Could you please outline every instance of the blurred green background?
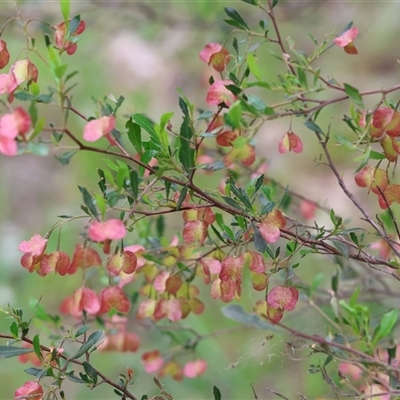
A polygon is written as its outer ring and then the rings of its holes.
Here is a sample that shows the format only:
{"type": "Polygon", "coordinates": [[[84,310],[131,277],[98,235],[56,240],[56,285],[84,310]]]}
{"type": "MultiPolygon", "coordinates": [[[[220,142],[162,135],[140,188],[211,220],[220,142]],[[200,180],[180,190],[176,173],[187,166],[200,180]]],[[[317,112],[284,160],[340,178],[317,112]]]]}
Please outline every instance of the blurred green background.
{"type": "MultiPolygon", "coordinates": [[[[74,105],[86,115],[93,115],[94,106],[90,96],[97,98],[110,94],[127,98],[119,115],[135,112],[145,113],[156,120],[165,112],[176,111],[173,123],[179,124],[180,118],[176,88],[180,88],[195,105],[206,107],[205,97],[210,70],[197,56],[206,43],[224,41],[231,28],[222,21],[226,18],[223,8],[228,6],[237,9],[252,28],[266,16],[255,8],[238,1],[80,1],[72,2],[72,15],[80,14],[87,25],[76,54],[70,57],[71,70],[78,70],[77,85],[73,92],[74,105]]],[[[96,167],[104,164],[102,155],[83,153],[75,156],[68,166],[63,166],[51,156],[40,157],[27,154],[14,158],[1,157],[0,200],[0,305],[10,304],[31,314],[30,301],[44,294],[42,303],[51,314],[56,314],[60,299],[72,293],[79,283],[79,276],[68,277],[31,275],[20,266],[18,244],[37,233],[44,235],[61,214],[80,215],[81,196],[76,185],[96,190],[96,167]]],[[[265,390],[266,385],[293,400],[301,393],[310,399],[333,398],[329,387],[318,374],[308,374],[308,365],[321,361],[321,356],[312,356],[302,343],[278,334],[266,341],[270,332],[242,327],[224,317],[220,312],[221,302],[209,300],[208,288],[204,286],[200,290],[207,307],[201,318],[190,317],[181,323],[204,333],[232,327],[220,335],[201,341],[196,350],[197,356],[207,359],[209,369],[202,377],[177,383],[168,377],[162,380],[167,390],[177,399],[211,399],[213,384],[221,390],[223,399],[253,399],[252,384],[259,399],[273,399],[277,397],[265,390]]],[[[327,33],[340,32],[351,20],[361,30],[356,42],[359,53],[357,57],[349,56],[337,47],[331,49],[319,63],[325,76],[332,76],[340,83],[347,82],[361,90],[375,89],[399,83],[399,3],[380,2],[312,1],[283,1],[275,8],[283,37],[292,36],[298,49],[309,51],[313,48],[307,31],[319,40],[327,33]]],[[[305,150],[302,154],[278,155],[278,141],[289,128],[290,120],[279,120],[268,123],[258,134],[257,154],[267,158],[271,176],[301,193],[317,200],[358,224],[358,214],[339,189],[334,178],[325,167],[314,165],[320,151],[314,137],[303,126],[303,122],[293,119],[291,128],[303,138],[305,150]]],[[[94,365],[114,379],[129,366],[135,370],[134,396],[154,395],[158,393],[151,376],[144,374],[139,357],[144,350],[159,349],[167,352],[171,341],[158,330],[133,320],[130,327],[143,337],[140,352],[133,354],[93,354],[94,365]]],[[[58,1],[20,1],[0,3],[0,25],[19,12],[22,20],[39,19],[53,25],[62,21],[58,1]]],[[[23,366],[14,359],[0,361],[0,399],[11,400],[15,389],[31,378],[22,372],[23,366]]],[[[308,333],[326,334],[326,323],[301,301],[295,311],[285,315],[284,322],[308,333]]],[[[325,258],[313,257],[297,272],[303,281],[310,283],[320,271],[324,273],[323,283],[328,288],[330,278],[335,272],[335,263],[325,258]]],[[[348,109],[349,104],[343,103],[329,108],[323,112],[321,123],[325,129],[331,122],[334,132],[351,139],[349,131],[339,119],[348,109]]],[[[112,390],[105,386],[92,392],[81,386],[66,381],[67,399],[113,399],[112,390]]],[[[12,23],[3,32],[2,39],[7,40],[12,62],[23,56],[24,37],[16,23],[12,23]]],[[[333,150],[346,183],[358,194],[363,193],[353,185],[354,156],[341,146],[333,150]]],[[[78,222],[62,227],[62,248],[71,255],[82,225],[78,222]]],[[[268,49],[258,52],[265,76],[273,76],[280,66],[268,49]]],[[[31,22],[30,33],[38,39],[38,47],[43,49],[43,34],[48,31],[39,23],[31,22]]],[[[59,123],[59,110],[55,107],[39,107],[47,122],[59,123]]],[[[44,74],[44,67],[39,59],[31,56],[39,70],[39,84],[44,88],[51,83],[51,77],[44,74]]],[[[70,116],[70,128],[79,136],[85,124],[77,116],[70,116]]],[[[249,312],[257,297],[244,293],[242,305],[249,312]]],[[[1,316],[0,327],[2,332],[8,332],[9,321],[1,316]]],[[[178,359],[183,364],[196,355],[188,353],[178,359]]],[[[373,210],[374,201],[364,195],[364,203],[373,210]]],[[[378,97],[366,99],[367,106],[372,109],[378,97]]],[[[266,103],[272,103],[276,98],[264,98],[266,103]]],[[[324,222],[327,217],[318,214],[319,221],[324,222]]],[[[55,237],[49,247],[57,246],[55,237]]],[[[45,331],[45,327],[40,326],[33,329],[45,331]]]]}

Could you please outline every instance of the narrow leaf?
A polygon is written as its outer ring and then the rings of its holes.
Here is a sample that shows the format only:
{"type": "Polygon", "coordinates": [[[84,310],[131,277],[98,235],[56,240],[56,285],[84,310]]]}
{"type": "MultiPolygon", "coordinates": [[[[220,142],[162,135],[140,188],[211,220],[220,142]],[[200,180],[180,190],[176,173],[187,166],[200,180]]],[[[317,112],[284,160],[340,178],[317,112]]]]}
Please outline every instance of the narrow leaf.
{"type": "Polygon", "coordinates": [[[33,347],[36,354],[39,359],[42,359],[41,349],[40,347],[40,343],[39,334],[38,334],[34,336],[33,341],[33,347]]]}
{"type": "Polygon", "coordinates": [[[60,0],[61,11],[65,22],[67,24],[69,19],[70,13],[70,0],[60,0]]]}
{"type": "Polygon", "coordinates": [[[397,321],[398,317],[398,309],[394,309],[389,312],[383,315],[383,316],[380,323],[375,332],[374,339],[375,344],[382,338],[388,336],[392,331],[397,321]]]}
{"type": "Polygon", "coordinates": [[[349,252],[348,248],[345,244],[341,242],[336,240],[332,240],[333,245],[339,250],[340,254],[346,258],[347,260],[349,257],[349,252]]]}
{"type": "Polygon", "coordinates": [[[130,184],[135,200],[138,198],[139,190],[139,178],[138,174],[136,170],[131,170],[130,173],[130,184]]]}
{"type": "Polygon", "coordinates": [[[10,346],[1,346],[0,344],[0,358],[9,358],[13,357],[34,352],[34,350],[32,349],[23,348],[10,346]]]}
{"type": "Polygon", "coordinates": [[[354,103],[360,107],[360,108],[364,109],[364,105],[363,100],[358,90],[354,87],[348,84],[344,83],[344,86],[345,92],[349,97],[350,99],[354,101],[354,103]]]}
{"type": "Polygon", "coordinates": [[[248,53],[247,56],[247,64],[249,68],[251,73],[256,77],[258,81],[262,81],[261,74],[261,70],[257,63],[257,61],[255,57],[252,53],[248,53]]]}
{"type": "Polygon", "coordinates": [[[224,9],[227,15],[235,21],[238,25],[246,30],[249,30],[249,27],[240,15],[236,10],[230,7],[229,7],[224,8],[224,9]]]}
{"type": "Polygon", "coordinates": [[[179,159],[185,171],[189,172],[193,169],[194,165],[194,158],[195,152],[191,145],[191,140],[193,133],[190,123],[189,117],[184,117],[183,122],[180,129],[180,136],[181,146],[179,152],[179,159]]]}
{"type": "Polygon", "coordinates": [[[214,384],[213,389],[214,400],[221,400],[222,398],[221,393],[217,386],[216,387],[214,384]]]}
{"type": "Polygon", "coordinates": [[[89,336],[88,340],[84,343],[82,345],[75,355],[70,359],[72,360],[77,359],[83,355],[87,352],[98,343],[101,338],[102,338],[104,331],[99,330],[94,332],[89,336]]]}
{"type": "Polygon", "coordinates": [[[75,338],[76,338],[82,335],[88,331],[90,327],[89,325],[85,325],[78,329],[78,330],[75,334],[75,338]]]}
{"type": "Polygon", "coordinates": [[[99,214],[98,213],[94,204],[93,198],[87,190],[86,188],[79,186],[78,187],[83,196],[83,199],[85,204],[93,217],[95,217],[99,214]]]}
{"type": "Polygon", "coordinates": [[[87,362],[85,360],[82,364],[87,375],[90,377],[94,384],[96,384],[98,379],[98,374],[94,367],[87,362]]]}
{"type": "Polygon", "coordinates": [[[304,124],[306,127],[312,131],[313,131],[325,136],[325,134],[319,126],[312,121],[311,120],[307,120],[304,124]]]}
{"type": "Polygon", "coordinates": [[[61,154],[61,155],[54,157],[63,165],[68,165],[73,156],[79,151],[77,150],[73,150],[66,152],[61,154]]]}
{"type": "Polygon", "coordinates": [[[132,121],[132,119],[129,119],[126,123],[125,127],[126,127],[129,140],[139,154],[143,153],[142,152],[141,131],[141,130],[140,126],[132,121]]]}

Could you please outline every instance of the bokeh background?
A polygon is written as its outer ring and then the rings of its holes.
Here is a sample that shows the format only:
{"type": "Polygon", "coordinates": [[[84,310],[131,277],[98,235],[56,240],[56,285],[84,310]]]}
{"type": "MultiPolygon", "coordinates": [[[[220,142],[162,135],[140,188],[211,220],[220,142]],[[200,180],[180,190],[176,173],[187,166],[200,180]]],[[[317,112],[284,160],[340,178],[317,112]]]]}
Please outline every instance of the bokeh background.
{"type": "MultiPolygon", "coordinates": [[[[223,41],[232,28],[224,23],[224,7],[235,7],[251,27],[255,27],[266,16],[255,8],[238,1],[78,1],[72,2],[72,15],[80,14],[87,27],[78,46],[78,52],[70,58],[72,70],[79,70],[73,95],[74,106],[87,115],[93,115],[94,104],[90,97],[98,98],[110,94],[126,97],[120,115],[135,112],[145,113],[156,120],[165,112],[176,111],[173,123],[180,120],[176,88],[181,88],[187,97],[200,107],[206,107],[205,97],[210,69],[199,60],[198,54],[206,43],[223,41]]],[[[27,154],[15,158],[0,157],[0,307],[9,304],[23,309],[27,317],[33,312],[32,304],[43,295],[42,303],[50,314],[56,314],[60,300],[75,289],[80,278],[31,275],[20,266],[18,244],[37,233],[45,235],[60,214],[79,215],[82,200],[77,185],[96,190],[96,168],[105,163],[102,156],[85,153],[76,155],[68,166],[62,166],[50,153],[46,158],[27,154]]],[[[197,355],[206,359],[209,364],[208,372],[200,378],[177,383],[168,377],[162,380],[167,390],[177,399],[211,399],[213,384],[221,390],[223,399],[254,399],[250,383],[261,400],[277,398],[265,390],[266,385],[294,400],[301,393],[309,398],[333,398],[329,387],[318,374],[308,374],[308,367],[321,361],[321,356],[312,356],[302,343],[278,334],[266,339],[271,332],[254,328],[242,327],[220,314],[221,302],[208,300],[208,289],[204,286],[201,297],[208,305],[202,318],[189,318],[181,324],[204,333],[226,329],[219,334],[201,341],[196,349],[197,355]]],[[[341,48],[333,47],[319,63],[326,76],[334,77],[340,83],[350,83],[361,91],[394,85],[399,82],[399,3],[380,1],[281,1],[275,9],[283,37],[292,36],[298,49],[309,51],[313,48],[307,31],[319,40],[326,34],[340,32],[351,20],[361,30],[356,42],[360,54],[356,57],[345,54],[341,48]]],[[[258,135],[257,152],[269,161],[269,174],[280,182],[328,207],[334,207],[339,214],[359,225],[359,216],[352,204],[343,196],[328,169],[315,163],[321,153],[313,135],[303,127],[303,121],[293,119],[291,128],[303,139],[305,150],[301,155],[292,154],[280,155],[277,150],[279,140],[289,127],[291,120],[278,120],[266,124],[258,135]]],[[[170,337],[145,324],[132,320],[131,327],[143,337],[139,353],[119,354],[94,354],[93,361],[98,368],[114,379],[129,366],[135,370],[134,396],[155,395],[158,391],[151,378],[142,371],[140,356],[143,351],[156,348],[167,352],[172,343],[170,337]]],[[[19,13],[22,20],[38,19],[53,25],[62,21],[58,1],[2,1],[0,5],[0,25],[19,13]]],[[[29,379],[16,359],[0,359],[0,399],[11,400],[15,389],[29,379]]],[[[285,316],[284,323],[296,326],[307,333],[325,335],[327,326],[306,304],[300,304],[293,313],[285,316]]],[[[346,182],[373,212],[374,202],[353,185],[353,174],[357,165],[352,159],[358,156],[342,147],[331,148],[346,182]]],[[[335,261],[314,257],[298,273],[304,282],[312,282],[319,273],[324,273],[321,283],[329,287],[329,279],[336,271],[335,261]]],[[[348,110],[349,102],[329,107],[321,116],[320,124],[325,129],[330,123],[332,132],[351,138],[351,134],[340,119],[348,110]]],[[[16,23],[10,23],[1,36],[7,41],[13,62],[23,56],[24,37],[16,23]]],[[[80,400],[113,398],[112,390],[106,386],[92,392],[83,387],[67,382],[67,398],[80,400]]],[[[78,222],[62,227],[62,249],[71,254],[82,227],[78,222]]],[[[272,76],[281,66],[267,49],[258,53],[265,76],[272,76]]],[[[39,23],[31,22],[30,33],[38,39],[38,48],[43,50],[43,34],[48,31],[39,23]]],[[[60,122],[57,107],[38,107],[48,122],[60,122]]],[[[45,70],[39,59],[31,57],[39,69],[41,88],[51,84],[51,77],[41,72],[45,70]]],[[[79,135],[85,124],[73,115],[70,119],[70,128],[79,135]]],[[[0,313],[0,330],[7,333],[10,321],[0,313]]],[[[242,304],[247,311],[251,311],[252,295],[244,294],[242,304]]],[[[372,108],[379,98],[371,97],[366,100],[367,107],[372,108]]],[[[191,360],[195,355],[188,353],[179,358],[182,363],[191,360]]],[[[31,330],[46,332],[45,325],[38,325],[31,330]]],[[[328,218],[321,213],[317,215],[322,224],[328,218]]],[[[263,100],[268,104],[279,98],[270,97],[263,100]]],[[[181,227],[175,224],[170,227],[178,232],[181,227]]]]}

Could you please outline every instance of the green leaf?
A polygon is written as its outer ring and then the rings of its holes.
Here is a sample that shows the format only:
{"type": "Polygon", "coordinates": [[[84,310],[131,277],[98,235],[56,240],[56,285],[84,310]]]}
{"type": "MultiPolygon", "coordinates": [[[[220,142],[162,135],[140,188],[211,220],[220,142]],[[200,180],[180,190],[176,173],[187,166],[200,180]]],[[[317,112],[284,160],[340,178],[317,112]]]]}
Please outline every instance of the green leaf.
{"type": "Polygon", "coordinates": [[[70,13],[70,0],[60,0],[61,11],[65,22],[67,24],[69,19],[70,13]]]}
{"type": "Polygon", "coordinates": [[[49,148],[47,144],[43,143],[37,143],[29,142],[27,148],[27,152],[29,152],[35,155],[42,156],[47,156],[49,153],[49,148]]]}
{"type": "Polygon", "coordinates": [[[239,25],[237,26],[243,28],[246,30],[250,30],[247,24],[236,10],[230,7],[225,7],[224,9],[227,15],[234,21],[239,25]]]}
{"type": "Polygon", "coordinates": [[[242,207],[233,199],[229,197],[225,196],[222,196],[223,200],[229,205],[239,210],[244,211],[242,207]]]}
{"type": "Polygon", "coordinates": [[[336,138],[338,143],[346,147],[347,149],[352,150],[356,149],[356,146],[351,142],[347,140],[347,139],[340,135],[335,135],[336,138]]]}
{"type": "Polygon", "coordinates": [[[225,115],[224,113],[224,120],[226,124],[234,129],[240,129],[241,127],[242,110],[241,108],[240,101],[237,101],[233,104],[232,104],[229,110],[225,115]]]}
{"type": "Polygon", "coordinates": [[[147,132],[148,132],[152,140],[152,143],[156,149],[161,150],[163,149],[163,147],[159,137],[154,128],[154,123],[146,116],[142,114],[137,113],[132,115],[132,119],[143,129],[147,132]]]}
{"type": "Polygon", "coordinates": [[[360,287],[357,287],[353,293],[349,301],[350,306],[353,307],[355,306],[360,293],[361,289],[360,287]]]}
{"type": "Polygon", "coordinates": [[[213,389],[214,400],[221,400],[222,398],[221,393],[217,386],[216,387],[214,384],[213,389]]]}
{"type": "Polygon", "coordinates": [[[347,245],[339,241],[335,240],[331,240],[331,241],[335,247],[339,250],[340,254],[346,258],[347,259],[349,259],[349,251],[347,245]]]}
{"type": "Polygon", "coordinates": [[[56,154],[55,158],[63,165],[68,165],[73,156],[79,151],[77,150],[70,150],[72,151],[68,151],[57,156],[56,154]]]}
{"type": "Polygon", "coordinates": [[[41,132],[44,127],[46,123],[46,121],[44,117],[40,117],[37,122],[35,126],[35,128],[30,137],[30,140],[32,140],[41,132]]]}
{"type": "Polygon", "coordinates": [[[52,70],[57,78],[60,80],[61,80],[66,71],[68,67],[68,64],[60,64],[62,65],[55,66],[52,70]]]}
{"type": "Polygon", "coordinates": [[[23,101],[29,101],[37,99],[35,98],[37,97],[28,92],[24,91],[19,91],[14,93],[14,97],[18,100],[23,101]]]}
{"type": "Polygon", "coordinates": [[[10,346],[4,346],[0,345],[0,358],[9,358],[18,356],[34,352],[34,350],[32,349],[23,348],[10,346]]]}
{"type": "Polygon", "coordinates": [[[381,321],[374,333],[374,337],[373,341],[375,344],[381,339],[384,337],[388,336],[392,331],[397,322],[398,316],[398,309],[394,309],[384,314],[382,317],[381,321]]]}
{"type": "Polygon", "coordinates": [[[179,159],[185,171],[188,173],[192,170],[194,166],[194,162],[195,150],[191,146],[191,139],[193,135],[193,131],[190,124],[190,120],[188,117],[184,117],[183,122],[180,129],[180,138],[181,146],[179,152],[179,159]]]}
{"type": "Polygon", "coordinates": [[[97,207],[99,210],[103,219],[105,218],[107,206],[106,202],[103,196],[103,194],[95,194],[94,197],[95,198],[97,207]]]}
{"type": "Polygon", "coordinates": [[[176,206],[176,210],[178,210],[180,209],[182,204],[186,197],[187,191],[188,193],[188,188],[185,186],[183,187],[178,200],[176,206]]]}
{"type": "Polygon", "coordinates": [[[89,325],[85,325],[78,329],[79,330],[75,333],[74,337],[76,338],[82,335],[87,332],[90,328],[90,326],[89,325]]]}
{"type": "Polygon", "coordinates": [[[18,323],[17,325],[16,321],[13,321],[10,326],[10,328],[9,326],[10,331],[14,337],[14,338],[18,338],[19,329],[18,327],[18,323]]]}
{"type": "Polygon", "coordinates": [[[324,136],[325,136],[325,134],[320,127],[311,120],[308,120],[304,122],[304,124],[305,126],[312,131],[316,132],[324,136]]]}
{"type": "Polygon", "coordinates": [[[139,154],[143,153],[142,152],[141,131],[141,130],[140,126],[132,121],[131,117],[126,123],[125,127],[126,127],[129,140],[139,154]]]}
{"type": "Polygon", "coordinates": [[[33,341],[33,347],[36,354],[39,359],[42,359],[39,334],[38,334],[34,336],[33,341]]]}
{"type": "MultiPolygon", "coordinates": [[[[71,36],[76,31],[79,26],[81,20],[80,15],[75,15],[77,16],[73,17],[69,23],[68,34],[68,36],[71,36]]],[[[72,39],[74,38],[70,38],[70,40],[72,39]]]]}
{"type": "Polygon", "coordinates": [[[74,356],[69,359],[73,360],[77,359],[79,358],[87,352],[98,343],[101,338],[102,338],[104,331],[100,330],[96,331],[91,334],[86,342],[82,344],[80,348],[74,356]]]}
{"type": "Polygon", "coordinates": [[[258,81],[262,81],[261,74],[261,70],[257,63],[257,61],[255,57],[252,53],[248,53],[247,56],[247,64],[249,68],[251,73],[255,76],[258,81]]]}
{"type": "Polygon", "coordinates": [[[83,384],[86,383],[85,381],[79,378],[74,375],[74,371],[73,370],[67,373],[66,374],[67,378],[71,381],[75,383],[83,384]]]}
{"type": "Polygon", "coordinates": [[[338,267],[336,274],[332,276],[331,281],[331,287],[334,293],[337,293],[339,288],[339,277],[340,271],[338,267]]]}
{"type": "Polygon", "coordinates": [[[380,160],[384,159],[386,158],[384,154],[378,152],[373,150],[371,150],[369,155],[369,159],[380,160]]]}
{"type": "Polygon", "coordinates": [[[83,200],[88,209],[93,217],[97,217],[98,213],[95,206],[93,199],[93,198],[87,190],[86,188],[79,186],[78,187],[83,196],[83,200]]]}
{"type": "Polygon", "coordinates": [[[356,105],[363,109],[364,109],[364,105],[362,97],[359,92],[356,88],[348,84],[344,83],[344,86],[345,92],[349,97],[352,101],[353,100],[356,105]]]}
{"type": "Polygon", "coordinates": [[[158,237],[160,238],[164,236],[165,228],[164,216],[162,215],[160,215],[156,220],[156,228],[158,237]]]}
{"type": "Polygon", "coordinates": [[[94,367],[87,362],[85,360],[82,365],[86,373],[91,379],[94,384],[96,384],[98,379],[98,374],[94,367]]]}
{"type": "Polygon", "coordinates": [[[253,224],[254,232],[254,245],[257,251],[263,253],[266,251],[267,245],[265,240],[261,234],[258,228],[254,225],[253,224]]]}
{"type": "MultiPolygon", "coordinates": [[[[243,30],[243,26],[239,23],[236,21],[232,20],[224,19],[224,22],[227,23],[227,24],[239,29],[239,30],[243,30]]],[[[210,82],[212,77],[212,82],[209,83],[212,84],[214,80],[212,76],[210,78],[210,82]]]]}
{"type": "Polygon", "coordinates": [[[136,170],[131,170],[130,173],[130,184],[135,200],[138,198],[139,192],[139,178],[138,174],[136,170]]]}
{"type": "Polygon", "coordinates": [[[273,8],[278,4],[279,0],[273,0],[272,4],[272,8],[273,8]]]}
{"type": "Polygon", "coordinates": [[[189,110],[187,105],[185,101],[182,97],[179,97],[179,106],[181,110],[185,117],[189,117],[189,110]]]}
{"type": "Polygon", "coordinates": [[[297,68],[297,75],[300,83],[303,88],[308,89],[308,84],[307,77],[304,71],[305,70],[301,68],[297,68]]]}
{"type": "Polygon", "coordinates": [[[271,331],[279,331],[279,329],[275,327],[270,323],[265,320],[260,319],[260,317],[254,314],[249,314],[245,312],[241,305],[233,304],[229,304],[231,305],[224,306],[221,310],[224,316],[235,321],[239,322],[244,325],[251,326],[262,329],[267,329],[271,331]]]}
{"type": "Polygon", "coordinates": [[[327,357],[324,362],[323,367],[325,367],[333,360],[333,356],[331,355],[327,356],[327,357]]]}
{"type": "Polygon", "coordinates": [[[234,180],[232,176],[230,176],[226,183],[230,185],[231,192],[242,202],[242,203],[247,209],[252,210],[252,205],[250,199],[247,194],[247,192],[242,188],[238,188],[236,185],[234,180]]]}
{"type": "Polygon", "coordinates": [[[44,376],[46,375],[47,371],[46,369],[32,367],[24,370],[27,374],[37,377],[39,379],[44,376]]]}
{"type": "Polygon", "coordinates": [[[353,161],[357,161],[357,162],[361,161],[360,165],[358,167],[355,172],[356,173],[360,171],[368,162],[370,158],[371,150],[371,145],[368,145],[363,156],[355,158],[353,161]]]}

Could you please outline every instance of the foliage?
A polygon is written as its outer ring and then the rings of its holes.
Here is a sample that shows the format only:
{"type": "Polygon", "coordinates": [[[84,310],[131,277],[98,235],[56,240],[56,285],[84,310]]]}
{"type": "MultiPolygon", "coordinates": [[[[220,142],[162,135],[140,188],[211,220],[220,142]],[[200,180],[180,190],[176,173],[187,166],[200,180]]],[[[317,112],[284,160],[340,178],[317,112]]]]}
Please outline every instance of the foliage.
{"type": "MultiPolygon", "coordinates": [[[[159,379],[169,375],[176,380],[198,378],[211,366],[196,354],[196,345],[222,331],[203,333],[179,324],[190,315],[200,319],[211,299],[222,307],[223,315],[242,324],[279,333],[285,332],[305,341],[312,355],[323,355],[324,362],[310,365],[309,373],[319,373],[336,396],[385,399],[400,393],[394,336],[398,318],[398,310],[383,303],[388,293],[359,279],[349,288],[344,285],[345,274],[369,274],[387,288],[387,281],[398,281],[400,232],[392,209],[400,200],[400,186],[394,177],[399,153],[400,112],[396,103],[387,100],[388,94],[399,91],[400,85],[362,92],[352,85],[326,77],[316,62],[342,48],[349,56],[359,54],[354,42],[360,30],[349,23],[340,35],[327,35],[319,40],[310,35],[314,48],[308,53],[298,49],[290,37],[284,42],[275,13],[278,1],[242,0],[263,18],[255,29],[234,8],[225,7],[226,23],[233,28],[224,43],[208,43],[199,53],[200,60],[213,68],[205,98],[208,110],[199,109],[182,91],[178,100],[182,116],[166,111],[156,122],[140,111],[123,116],[119,111],[125,97],[108,96],[96,100],[96,108],[89,117],[76,107],[72,95],[75,75],[73,57],[79,57],[78,43],[87,31],[83,15],[71,16],[70,0],[60,0],[63,21],[52,27],[54,38],[45,35],[46,54],[41,54],[29,32],[31,20],[10,19],[0,31],[5,37],[8,25],[17,20],[27,40],[26,57],[13,62],[8,73],[0,74],[0,93],[5,111],[0,118],[0,153],[11,157],[31,153],[40,155],[61,149],[63,153],[55,157],[66,166],[78,152],[95,152],[107,156],[107,168],[98,168],[98,190],[81,187],[83,216],[62,215],[46,234],[34,234],[20,245],[22,267],[42,277],[54,273],[69,279],[71,274],[78,278],[75,291],[60,301],[59,315],[50,315],[38,301],[33,317],[27,318],[22,310],[9,305],[1,310],[11,321],[9,332],[0,334],[8,342],[0,347],[0,358],[16,357],[35,366],[24,371],[33,377],[15,391],[15,399],[64,399],[65,380],[93,389],[104,383],[112,387],[117,399],[147,398],[148,394],[136,393],[133,376],[140,373],[157,374],[153,381],[160,392],[154,399],[172,399],[159,379]],[[352,221],[344,221],[338,212],[292,190],[268,173],[268,164],[256,154],[257,134],[270,120],[287,120],[287,131],[279,133],[278,150],[282,157],[300,154],[315,141],[322,152],[316,162],[329,168],[340,187],[366,223],[365,228],[352,221]],[[128,319],[151,322],[161,330],[175,327],[192,335],[190,340],[173,337],[178,344],[172,354],[165,355],[158,348],[142,349],[138,333],[128,329],[128,319]],[[332,145],[357,153],[354,183],[375,196],[382,213],[372,218],[364,203],[348,187],[332,154],[332,145]],[[142,351],[142,372],[128,368],[116,381],[102,373],[92,360],[93,352],[133,352],[142,351]],[[325,290],[318,275],[310,286],[302,281],[302,268],[315,256],[334,259],[339,269],[325,272],[332,285],[325,290]],[[343,101],[350,101],[349,114],[341,118],[344,129],[351,130],[352,140],[335,134],[318,119],[321,111],[343,101]],[[295,328],[298,307],[315,307],[329,327],[312,335],[295,328]],[[86,224],[71,255],[62,250],[61,234],[64,224],[83,218],[86,224]],[[267,78],[260,58],[270,52],[282,63],[279,75],[267,78]],[[39,115],[39,104],[59,107],[63,123],[56,126],[39,115]],[[36,64],[31,61],[31,54],[38,54],[54,84],[44,91],[36,64]],[[52,335],[33,334],[35,319],[45,321],[52,335]],[[257,295],[250,312],[237,303],[249,292],[257,295]],[[83,133],[70,130],[71,114],[85,121],[83,133]],[[372,294],[381,300],[384,310],[378,319],[371,309],[372,294]],[[291,128],[299,120],[311,133],[305,140],[291,128]],[[182,229],[171,234],[169,214],[182,223],[182,229]],[[370,110],[365,107],[365,98],[374,94],[381,97],[370,110]],[[339,363],[334,380],[326,371],[333,360],[339,363]],[[318,224],[316,213],[327,215],[330,226],[318,224]],[[282,97],[276,105],[267,101],[270,93],[282,97]],[[49,237],[59,237],[56,249],[50,250],[49,237]],[[180,361],[186,352],[195,356],[189,361],[180,361]],[[212,184],[211,176],[220,178],[219,186],[212,184]],[[281,322],[293,311],[294,318],[281,322]],[[373,255],[374,247],[380,250],[379,256],[373,255]]],[[[0,69],[7,67],[11,59],[6,40],[0,39],[0,69]]],[[[214,399],[224,398],[219,388],[213,386],[214,399]]],[[[286,396],[267,388],[282,399],[286,396]]]]}

